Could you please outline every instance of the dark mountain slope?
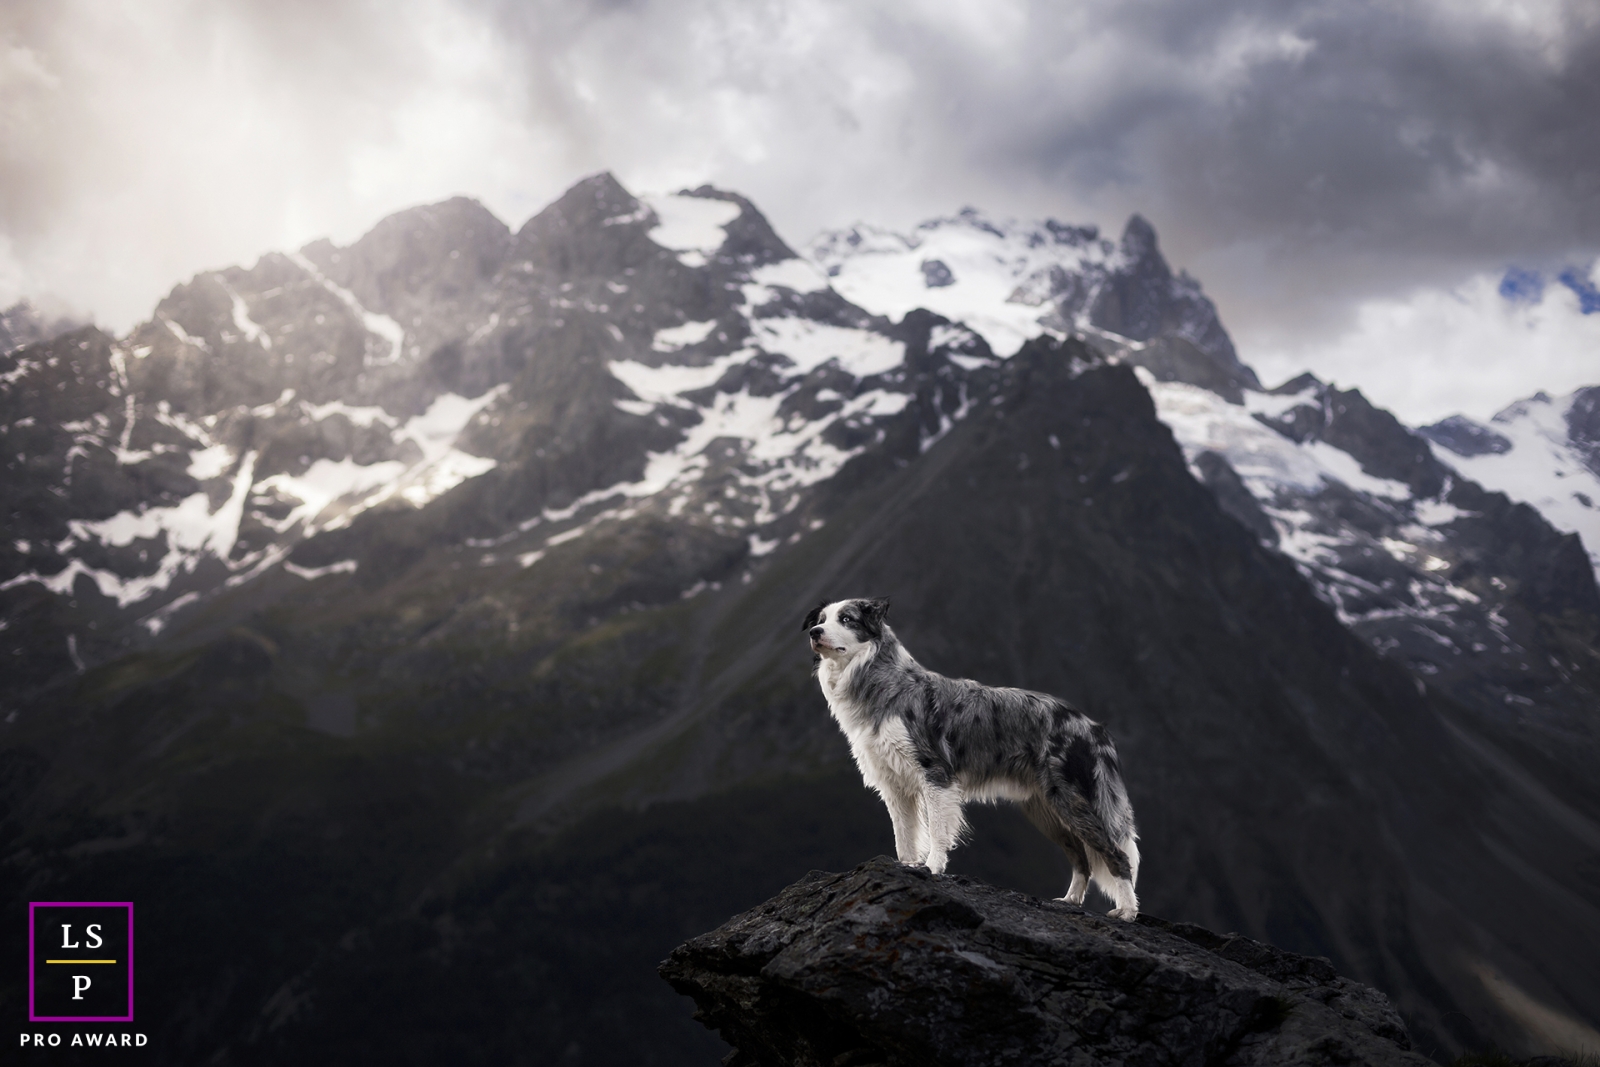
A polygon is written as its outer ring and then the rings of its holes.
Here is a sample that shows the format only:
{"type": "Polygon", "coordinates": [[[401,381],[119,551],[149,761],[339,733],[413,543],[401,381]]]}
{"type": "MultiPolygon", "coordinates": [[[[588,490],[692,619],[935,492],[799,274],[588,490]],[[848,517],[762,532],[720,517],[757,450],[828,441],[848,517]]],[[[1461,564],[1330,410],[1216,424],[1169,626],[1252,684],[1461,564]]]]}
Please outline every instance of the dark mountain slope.
{"type": "Polygon", "coordinates": [[[1338,545],[1322,564],[1305,568],[1355,633],[1430,686],[1440,688],[1476,712],[1478,723],[1537,767],[1540,779],[1579,806],[1593,811],[1600,798],[1592,770],[1600,758],[1600,600],[1588,555],[1578,535],[1556,531],[1535,509],[1461,477],[1432,454],[1426,439],[1368,401],[1358,390],[1339,390],[1305,375],[1273,391],[1299,401],[1278,415],[1257,419],[1296,442],[1328,442],[1358,462],[1366,474],[1406,484],[1416,500],[1448,505],[1451,515],[1432,544],[1418,535],[1419,508],[1335,485],[1276,502],[1313,519],[1308,528],[1338,545]],[[1424,552],[1393,551],[1410,537],[1427,546],[1424,552]]]}
{"type": "MultiPolygon", "coordinates": [[[[897,630],[923,663],[948,673],[1050,690],[1075,700],[1117,732],[1150,858],[1143,893],[1152,911],[1240,929],[1295,950],[1326,954],[1389,991],[1435,1041],[1454,1024],[1435,1006],[1449,1002],[1489,1030],[1492,1009],[1462,958],[1485,959],[1582,1015],[1595,1013],[1594,891],[1585,864],[1599,841],[1592,821],[1559,804],[1561,825],[1553,822],[1548,798],[1501,777],[1473,753],[1495,750],[1479,737],[1463,747],[1465,712],[1420,687],[1349,633],[1281,558],[1263,550],[1186,474],[1169,434],[1151,415],[1146,395],[1124,370],[1096,370],[1070,380],[1056,362],[1026,350],[1006,366],[1001,405],[981,407],[948,439],[798,549],[813,561],[808,574],[791,578],[790,605],[866,591],[895,594],[897,630]],[[1532,914],[1524,899],[1545,876],[1549,875],[1538,895],[1560,911],[1532,914]],[[1474,892],[1466,899],[1458,889],[1469,870],[1474,892]]],[[[782,732],[764,717],[786,705],[798,719],[821,708],[806,682],[788,706],[770,676],[783,670],[778,661],[749,673],[748,694],[731,701],[756,736],[782,732]]],[[[727,630],[755,630],[757,618],[743,617],[727,630]]]]}

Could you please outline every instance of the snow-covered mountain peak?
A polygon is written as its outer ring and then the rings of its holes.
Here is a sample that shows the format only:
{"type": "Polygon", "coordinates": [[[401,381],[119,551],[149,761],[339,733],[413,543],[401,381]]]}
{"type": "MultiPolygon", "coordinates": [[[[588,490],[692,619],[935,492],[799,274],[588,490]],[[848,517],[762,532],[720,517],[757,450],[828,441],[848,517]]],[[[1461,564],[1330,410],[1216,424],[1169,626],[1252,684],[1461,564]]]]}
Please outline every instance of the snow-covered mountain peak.
{"type": "Polygon", "coordinates": [[[96,334],[0,358],[0,401],[17,409],[13,452],[28,459],[26,494],[43,520],[1,551],[0,594],[106,599],[119,622],[156,632],[218,592],[284,573],[305,580],[365,567],[386,523],[432,523],[426,544],[464,566],[552,569],[566,553],[635,520],[661,523],[758,558],[814,528],[825,484],[858,457],[911,463],[991,399],[1011,357],[1031,338],[1074,336],[1072,371],[1104,361],[1134,366],[1197,476],[1246,528],[1291,559],[1350,627],[1421,674],[1494,679],[1492,700],[1533,699],[1536,637],[1505,613],[1518,595],[1551,604],[1584,591],[1582,550],[1470,480],[1519,495],[1525,481],[1506,464],[1546,447],[1549,490],[1533,501],[1558,527],[1600,544],[1592,524],[1600,392],[1532,398],[1487,426],[1436,426],[1433,441],[1476,457],[1440,452],[1361,396],[1305,375],[1268,392],[1242,363],[1198,281],[1166,263],[1153,225],[1134,215],[1114,243],[1092,226],[993,218],[970,208],[901,233],[865,225],[821,235],[798,257],[747,199],[712,187],[637,198],[607,173],[582,181],[514,232],[465,197],[395,214],[347,248],[323,241],[178,285],[147,322],[119,341],[96,334]],[[1509,537],[1534,545],[1510,565],[1496,546],[1509,537]],[[59,410],[22,409],[48,390],[63,390],[59,410]]]}
{"type": "Polygon", "coordinates": [[[997,353],[1009,357],[1028,339],[1047,331],[1069,333],[1071,323],[1061,318],[1054,300],[1071,279],[1102,274],[1115,248],[1095,239],[1096,229],[1065,226],[1052,220],[996,222],[969,207],[956,215],[928,220],[906,235],[862,224],[820,234],[808,245],[808,255],[826,271],[835,289],[848,300],[897,320],[915,308],[926,308],[949,319],[965,322],[984,335],[997,353]]]}
{"type": "Polygon", "coordinates": [[[1589,387],[1555,398],[1542,391],[1511,404],[1493,416],[1489,427],[1457,415],[1419,431],[1438,447],[1441,461],[1482,485],[1534,506],[1556,529],[1579,535],[1600,572],[1600,413],[1600,387],[1589,387]]]}
{"type": "MultiPolygon", "coordinates": [[[[29,451],[46,493],[67,489],[89,468],[116,493],[77,491],[0,580],[0,591],[31,585],[65,597],[88,581],[126,617],[158,632],[184,607],[277,569],[305,578],[357,566],[335,538],[377,511],[423,509],[464,483],[506,467],[513,486],[463,540],[492,548],[483,558],[535,564],[546,551],[610,522],[648,513],[769,548],[796,530],[770,528],[799,506],[802,494],[874,444],[936,374],[923,437],[935,441],[967,408],[958,375],[993,362],[987,347],[972,331],[952,326],[899,329],[841,298],[818,265],[794,254],[747,199],[712,187],[636,198],[606,173],[584,180],[514,233],[474,200],[462,198],[396,213],[347,248],[323,240],[244,268],[203,273],[175,290],[122,342],[97,335],[69,366],[85,401],[29,451]],[[908,335],[926,367],[908,370],[908,335]],[[141,481],[163,485],[163,494],[139,493],[141,481]]],[[[19,400],[65,369],[54,354],[13,359],[3,398],[19,400]]]]}
{"type": "Polygon", "coordinates": [[[1161,381],[1185,381],[1216,390],[1237,403],[1242,389],[1260,387],[1253,373],[1240,363],[1212,304],[1191,276],[1173,273],[1160,252],[1154,229],[1141,215],[1130,218],[1118,243],[1102,238],[1096,226],[1070,226],[1053,219],[997,221],[969,207],[952,216],[932,219],[905,235],[864,225],[820,234],[807,249],[843,296],[866,309],[895,319],[920,306],[982,332],[996,353],[1008,357],[1029,339],[1045,333],[1083,336],[1107,355],[1146,367],[1161,381]]]}

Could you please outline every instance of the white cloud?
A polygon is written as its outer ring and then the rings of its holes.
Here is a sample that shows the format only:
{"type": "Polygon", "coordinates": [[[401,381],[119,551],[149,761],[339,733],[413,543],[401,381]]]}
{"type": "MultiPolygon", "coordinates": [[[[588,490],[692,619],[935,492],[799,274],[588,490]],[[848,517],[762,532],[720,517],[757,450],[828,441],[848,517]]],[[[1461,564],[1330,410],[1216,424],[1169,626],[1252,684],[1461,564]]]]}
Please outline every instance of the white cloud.
{"type": "MultiPolygon", "coordinates": [[[[1295,346],[1264,345],[1257,351],[1247,335],[1239,337],[1242,358],[1253,365],[1266,383],[1275,384],[1307,369],[1346,388],[1353,386],[1412,425],[1423,425],[1457,412],[1483,420],[1511,402],[1542,390],[1557,396],[1581,386],[1600,384],[1600,313],[1584,314],[1575,290],[1549,277],[1535,299],[1510,299],[1499,292],[1503,276],[1479,274],[1452,289],[1422,288],[1402,298],[1368,300],[1358,305],[1351,328],[1325,340],[1312,337],[1295,346]]],[[[1590,280],[1600,281],[1600,265],[1591,268],[1590,280]]]]}
{"type": "Polygon", "coordinates": [[[0,301],[57,293],[119,332],[149,315],[160,295],[198,270],[243,262],[326,235],[347,243],[391,211],[465,192],[519,221],[559,192],[573,176],[562,144],[539,124],[526,122],[521,58],[484,21],[448,0],[411,2],[377,19],[365,4],[263,6],[154,0],[132,6],[61,0],[49,21],[25,27],[31,47],[0,45],[0,128],[9,136],[0,157],[0,301]]]}

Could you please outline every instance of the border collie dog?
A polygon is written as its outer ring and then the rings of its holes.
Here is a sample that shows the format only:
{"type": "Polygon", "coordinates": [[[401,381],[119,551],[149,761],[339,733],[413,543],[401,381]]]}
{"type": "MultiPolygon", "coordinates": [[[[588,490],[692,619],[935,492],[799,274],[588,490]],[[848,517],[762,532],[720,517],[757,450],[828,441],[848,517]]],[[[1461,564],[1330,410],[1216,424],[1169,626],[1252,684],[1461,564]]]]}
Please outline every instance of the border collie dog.
{"type": "Polygon", "coordinates": [[[1091,879],[1117,905],[1110,915],[1131,922],[1139,913],[1135,887],[1140,859],[1134,818],[1113,744],[1105,728],[1059,699],[1044,694],[947,678],[920,666],[896,638],[887,621],[889,600],[850,599],[820,605],[807,615],[802,626],[810,641],[815,672],[832,714],[844,732],[865,783],[880,794],[890,813],[899,861],[941,873],[965,828],[963,802],[1009,800],[1019,804],[1030,821],[1066,852],[1074,869],[1064,901],[1081,905],[1091,879]]]}

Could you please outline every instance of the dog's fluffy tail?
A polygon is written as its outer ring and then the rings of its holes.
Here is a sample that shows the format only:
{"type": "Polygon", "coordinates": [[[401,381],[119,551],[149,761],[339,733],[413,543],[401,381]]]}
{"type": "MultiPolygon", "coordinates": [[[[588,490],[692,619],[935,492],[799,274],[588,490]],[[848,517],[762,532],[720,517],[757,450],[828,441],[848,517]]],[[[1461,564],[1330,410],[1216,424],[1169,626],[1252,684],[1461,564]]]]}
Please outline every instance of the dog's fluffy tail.
{"type": "Polygon", "coordinates": [[[1093,732],[1094,760],[1094,787],[1093,806],[1113,851],[1106,853],[1108,863],[1119,877],[1136,879],[1138,865],[1137,834],[1132,807],[1121,774],[1118,756],[1107,732],[1097,724],[1093,732]],[[1128,873],[1118,869],[1125,864],[1129,867],[1128,873]]]}
{"type": "Polygon", "coordinates": [[[1053,798],[1055,810],[1071,832],[1089,849],[1102,858],[1111,875],[1132,880],[1134,868],[1127,853],[1119,845],[1122,840],[1131,841],[1131,836],[1126,835],[1121,840],[1109,834],[1106,822],[1092,804],[1074,790],[1070,790],[1063,798],[1053,798]]]}

